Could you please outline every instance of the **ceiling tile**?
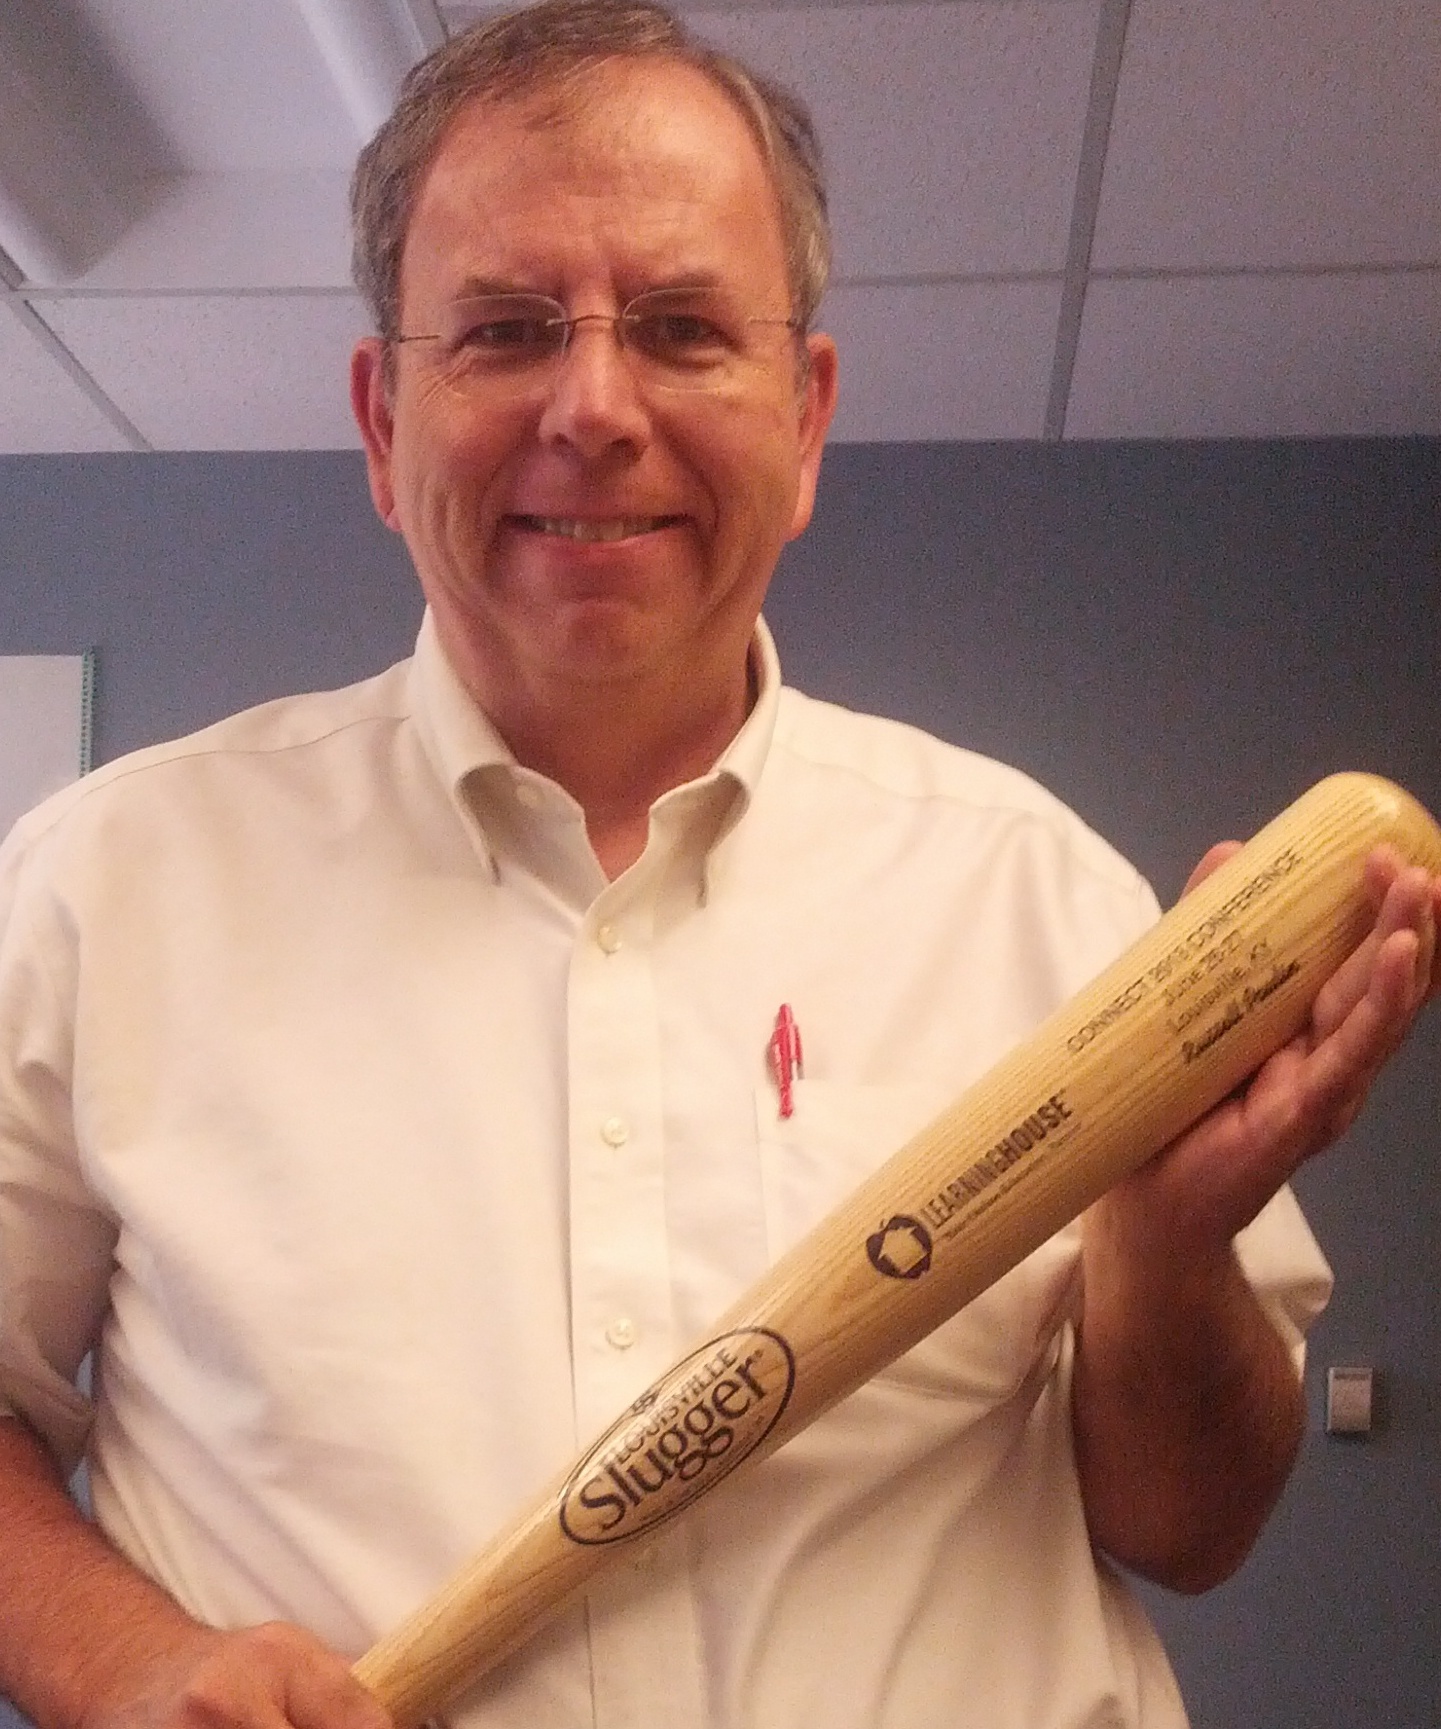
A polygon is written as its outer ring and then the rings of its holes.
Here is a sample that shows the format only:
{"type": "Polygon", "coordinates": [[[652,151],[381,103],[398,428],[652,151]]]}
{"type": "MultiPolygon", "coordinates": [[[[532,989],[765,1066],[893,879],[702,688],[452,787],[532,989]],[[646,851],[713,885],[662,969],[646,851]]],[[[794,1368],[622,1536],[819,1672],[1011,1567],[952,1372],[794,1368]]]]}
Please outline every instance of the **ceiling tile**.
{"type": "Polygon", "coordinates": [[[1129,26],[1092,256],[1097,268],[1373,265],[1441,262],[1441,5],[1429,0],[1241,0],[1135,0],[1129,26]]]}
{"type": "Polygon", "coordinates": [[[1087,295],[1066,426],[1068,438],[1162,438],[1441,435],[1441,271],[1367,275],[1284,275],[1099,281],[1087,295]]]}
{"type": "Polygon", "coordinates": [[[818,324],[836,337],[840,355],[840,401],[831,436],[844,442],[1023,439],[1042,436],[1060,301],[1058,283],[953,283],[909,286],[837,287],[827,298],[818,324]]]}
{"type": "Polygon", "coordinates": [[[129,445],[65,370],[20,321],[9,304],[0,304],[0,376],[5,380],[0,395],[0,454],[103,452],[129,449],[129,445]]]}
{"type": "Polygon", "coordinates": [[[844,277],[900,277],[923,274],[1059,271],[1064,264],[1100,0],[1015,0],[1006,4],[938,4],[693,12],[688,17],[700,33],[795,88],[813,108],[829,165],[838,272],[844,277]]]}
{"type": "Polygon", "coordinates": [[[158,449],[212,450],[353,448],[359,444],[348,407],[348,361],[354,338],[368,328],[364,312],[354,295],[257,295],[244,297],[72,299],[46,303],[45,318],[106,393],[158,449]]]}

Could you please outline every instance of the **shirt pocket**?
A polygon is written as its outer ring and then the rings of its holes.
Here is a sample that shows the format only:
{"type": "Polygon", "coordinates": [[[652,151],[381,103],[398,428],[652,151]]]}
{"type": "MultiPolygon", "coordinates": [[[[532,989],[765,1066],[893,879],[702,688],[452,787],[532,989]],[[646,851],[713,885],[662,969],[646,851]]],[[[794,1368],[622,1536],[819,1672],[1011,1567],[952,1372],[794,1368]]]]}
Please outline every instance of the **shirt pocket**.
{"type": "MultiPolygon", "coordinates": [[[[795,1083],[793,1115],[780,1118],[774,1089],[757,1089],[757,1131],[768,1251],[773,1261],[822,1220],[827,1213],[954,1100],[944,1086],[919,1082],[879,1086],[803,1080],[795,1083]]],[[[879,1384],[966,1401],[975,1417],[1015,1394],[1055,1359],[1061,1329],[1079,1297],[1079,1229],[1073,1224],[1049,1240],[876,1377],[879,1384]]]]}

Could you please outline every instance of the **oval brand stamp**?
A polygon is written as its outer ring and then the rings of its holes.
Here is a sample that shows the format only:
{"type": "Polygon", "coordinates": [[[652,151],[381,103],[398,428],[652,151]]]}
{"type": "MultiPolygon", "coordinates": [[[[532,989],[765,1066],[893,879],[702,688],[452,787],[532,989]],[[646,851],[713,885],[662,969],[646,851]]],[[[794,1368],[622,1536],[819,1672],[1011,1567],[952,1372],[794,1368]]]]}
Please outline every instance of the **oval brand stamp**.
{"type": "Polygon", "coordinates": [[[573,1541],[585,1544],[609,1543],[635,1536],[683,1509],[724,1477],[761,1444],[784,1410],[794,1385],[795,1363],[790,1347],[780,1335],[762,1328],[724,1334],[693,1351],[633,1404],[584,1457],[564,1487],[559,1515],[562,1528],[573,1541]]]}

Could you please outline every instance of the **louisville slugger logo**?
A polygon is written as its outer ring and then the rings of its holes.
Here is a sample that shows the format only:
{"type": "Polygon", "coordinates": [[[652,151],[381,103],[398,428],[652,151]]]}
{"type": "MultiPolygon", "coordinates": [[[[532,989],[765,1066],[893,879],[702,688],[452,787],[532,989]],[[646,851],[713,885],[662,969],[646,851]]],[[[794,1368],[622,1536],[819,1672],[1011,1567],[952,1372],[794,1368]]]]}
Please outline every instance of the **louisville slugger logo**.
{"type": "Polygon", "coordinates": [[[566,1536],[581,1544],[609,1543],[632,1537],[675,1514],[717,1483],[759,1446],[784,1411],[794,1385],[795,1367],[792,1351],[781,1335],[760,1328],[734,1332],[708,1342],[679,1362],[659,1384],[647,1391],[581,1460],[563,1490],[559,1518],[566,1536]]]}

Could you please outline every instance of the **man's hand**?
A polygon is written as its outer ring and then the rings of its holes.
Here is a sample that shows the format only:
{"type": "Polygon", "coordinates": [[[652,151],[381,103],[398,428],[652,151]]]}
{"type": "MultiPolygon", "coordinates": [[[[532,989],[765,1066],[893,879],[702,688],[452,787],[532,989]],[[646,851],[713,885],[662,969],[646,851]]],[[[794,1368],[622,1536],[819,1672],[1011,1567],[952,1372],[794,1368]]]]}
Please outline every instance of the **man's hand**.
{"type": "Polygon", "coordinates": [[[35,1434],[17,1419],[0,1416],[0,1690],[44,1729],[286,1729],[392,1729],[388,1713],[353,1677],[345,1660],[295,1626],[273,1623],[237,1632],[221,1632],[194,1621],[172,1598],[130,1564],[75,1507],[49,1454],[35,1434]]]}
{"type": "MultiPolygon", "coordinates": [[[[1204,1589],[1228,1575],[1248,1553],[1289,1473],[1305,1422],[1301,1392],[1288,1354],[1242,1274],[1230,1243],[1305,1161],[1333,1142],[1353,1121],[1380,1069],[1403,1041],[1423,1004],[1441,992],[1441,882],[1382,846],[1367,859],[1365,879],[1377,914],[1371,931],[1317,994],[1308,1026],[1234,1094],[1090,1209],[1083,1224],[1084,1295],[1073,1389],[1073,1417],[1083,1495],[1094,1541],[1124,1563],[1176,1589],[1204,1589]]],[[[1210,850],[1187,885],[1192,888],[1237,849],[1229,844],[1210,850]]]]}
{"type": "MultiPolygon", "coordinates": [[[[1331,1144],[1354,1121],[1380,1069],[1401,1045],[1422,1006],[1441,991],[1441,957],[1436,936],[1441,924],[1441,878],[1404,864],[1390,847],[1377,847],[1366,861],[1366,883],[1377,913],[1372,930],[1317,994],[1309,1024],[1244,1085],[1121,1188],[1130,1190],[1137,1228],[1149,1217],[1163,1237],[1162,1251],[1174,1254],[1192,1244],[1204,1254],[1228,1245],[1304,1162],[1331,1144]]],[[[1187,884],[1188,892],[1239,848],[1230,842],[1209,851],[1187,884]]]]}
{"type": "Polygon", "coordinates": [[[309,1633],[287,1623],[275,1622],[228,1634],[195,1625],[162,1660],[145,1662],[139,1687],[122,1689],[85,1717],[83,1729],[391,1729],[388,1713],[354,1678],[345,1662],[309,1633]]]}

